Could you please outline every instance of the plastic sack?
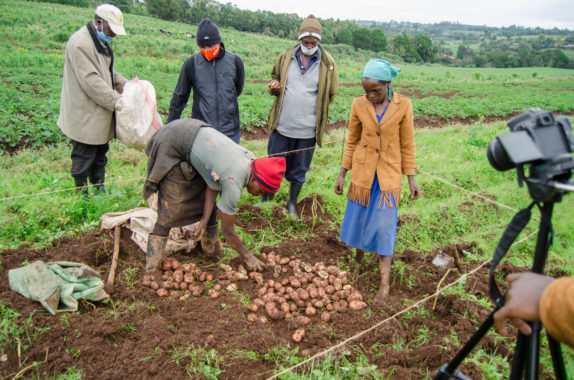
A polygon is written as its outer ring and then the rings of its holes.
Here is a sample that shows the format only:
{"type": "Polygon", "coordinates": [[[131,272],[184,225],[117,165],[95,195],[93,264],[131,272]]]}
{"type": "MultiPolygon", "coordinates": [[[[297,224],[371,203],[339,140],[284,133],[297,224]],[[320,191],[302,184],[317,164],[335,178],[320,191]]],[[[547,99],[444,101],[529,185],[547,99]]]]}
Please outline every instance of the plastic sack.
{"type": "Polygon", "coordinates": [[[156,94],[153,86],[149,81],[143,80],[136,79],[127,82],[124,86],[122,94],[122,105],[121,109],[116,111],[116,134],[118,139],[125,145],[136,148],[143,149],[148,141],[155,132],[163,126],[162,120],[156,108],[156,94]]]}

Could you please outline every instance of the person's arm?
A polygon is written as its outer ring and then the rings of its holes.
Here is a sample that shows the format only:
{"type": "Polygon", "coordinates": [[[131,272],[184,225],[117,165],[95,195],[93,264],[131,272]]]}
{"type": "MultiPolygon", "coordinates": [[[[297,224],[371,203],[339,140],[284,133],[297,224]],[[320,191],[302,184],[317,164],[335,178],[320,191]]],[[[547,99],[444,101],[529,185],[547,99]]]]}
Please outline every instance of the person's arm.
{"type": "Polygon", "coordinates": [[[78,44],[66,46],[66,57],[77,81],[86,94],[95,102],[102,107],[112,112],[116,103],[120,99],[121,95],[111,87],[111,83],[109,83],[101,76],[97,62],[97,57],[93,57],[92,48],[78,44]]]}
{"type": "Polygon", "coordinates": [[[265,265],[252,254],[249,251],[243,244],[240,238],[235,231],[235,215],[226,214],[218,210],[221,220],[221,228],[225,239],[231,246],[235,250],[241,255],[247,266],[250,270],[262,271],[264,269],[265,265]]]}
{"type": "Polygon", "coordinates": [[[410,192],[410,197],[411,199],[415,199],[419,198],[422,193],[422,191],[420,187],[416,182],[415,177],[414,175],[407,175],[410,192]]]}
{"type": "Polygon", "coordinates": [[[123,93],[123,89],[125,85],[128,81],[124,76],[114,70],[113,75],[114,73],[114,82],[115,88],[119,93],[123,93]]]}
{"type": "Polygon", "coordinates": [[[191,239],[197,241],[201,239],[206,230],[207,224],[211,215],[215,201],[219,191],[211,189],[206,185],[203,213],[202,217],[199,222],[194,223],[193,231],[189,234],[191,239]]]}
{"type": "Polygon", "coordinates": [[[239,56],[235,56],[235,61],[237,78],[235,82],[235,84],[237,96],[241,95],[242,92],[244,87],[245,74],[243,62],[239,56]]]}
{"type": "Polygon", "coordinates": [[[182,67],[179,78],[171,99],[168,117],[166,123],[175,120],[180,119],[183,110],[186,106],[189,99],[194,80],[194,65],[193,63],[194,57],[192,56],[185,61],[182,67]]]}
{"type": "Polygon", "coordinates": [[[346,174],[348,170],[349,169],[343,168],[341,168],[337,179],[334,185],[334,191],[337,195],[341,195],[343,194],[344,182],[346,174]]]}
{"type": "Polygon", "coordinates": [[[281,83],[280,85],[281,77],[281,72],[284,52],[276,61],[272,69],[271,76],[272,79],[269,81],[268,88],[269,93],[274,96],[279,96],[281,92],[281,83]]]}
{"type": "Polygon", "coordinates": [[[540,321],[540,301],[545,290],[554,280],[547,276],[530,272],[514,273],[507,276],[506,279],[509,283],[509,289],[506,295],[504,306],[497,311],[494,315],[494,327],[503,335],[507,335],[508,331],[504,324],[507,319],[525,335],[530,335],[532,330],[527,321],[531,322],[540,321]]]}
{"type": "Polygon", "coordinates": [[[564,277],[555,280],[543,292],[539,307],[540,309],[540,318],[544,327],[551,336],[558,341],[565,343],[574,348],[574,277],[564,277]]]}

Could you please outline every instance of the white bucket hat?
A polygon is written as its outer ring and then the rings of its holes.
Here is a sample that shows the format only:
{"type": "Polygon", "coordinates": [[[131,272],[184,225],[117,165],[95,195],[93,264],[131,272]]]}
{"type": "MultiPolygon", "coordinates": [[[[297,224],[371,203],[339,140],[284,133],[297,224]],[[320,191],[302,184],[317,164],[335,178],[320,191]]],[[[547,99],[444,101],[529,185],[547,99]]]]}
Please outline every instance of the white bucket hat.
{"type": "Polygon", "coordinates": [[[115,6],[110,4],[100,4],[96,9],[95,14],[100,17],[104,20],[107,21],[113,33],[117,35],[127,35],[123,26],[123,16],[121,10],[115,6]]]}

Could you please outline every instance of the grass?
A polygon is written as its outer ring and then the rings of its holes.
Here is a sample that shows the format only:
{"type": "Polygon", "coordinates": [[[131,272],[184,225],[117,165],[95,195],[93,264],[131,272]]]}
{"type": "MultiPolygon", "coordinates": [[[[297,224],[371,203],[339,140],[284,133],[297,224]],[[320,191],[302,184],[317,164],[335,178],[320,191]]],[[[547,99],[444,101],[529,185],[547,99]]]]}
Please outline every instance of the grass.
{"type": "MultiPolygon", "coordinates": [[[[412,65],[397,63],[403,70],[393,84],[398,92],[410,95],[417,118],[454,120],[473,116],[476,121],[470,125],[455,124],[443,129],[416,129],[417,161],[420,166],[417,179],[425,195],[413,202],[407,196],[408,187],[405,179],[399,215],[407,220],[398,231],[396,251],[415,250],[425,255],[447,244],[475,241],[478,249],[466,255],[477,264],[490,258],[504,229],[516,211],[528,205],[530,198],[526,188],[517,187],[516,170],[497,172],[486,160],[486,147],[497,135],[509,132],[504,122],[487,122],[491,116],[505,117],[535,106],[563,113],[574,111],[574,71],[544,68],[496,69],[452,68],[433,65],[412,65]]],[[[0,250],[15,249],[25,244],[40,248],[63,236],[71,237],[98,227],[101,214],[145,206],[141,193],[147,160],[143,152],[112,141],[107,174],[108,195],[91,194],[89,203],[71,189],[74,183],[69,174],[70,146],[56,126],[65,43],[69,36],[93,17],[93,10],[46,3],[4,0],[0,8],[0,63],[2,67],[0,93],[0,149],[22,145],[33,149],[24,149],[12,156],[0,155],[0,250]]],[[[129,78],[137,76],[151,81],[156,88],[158,108],[165,117],[183,60],[197,50],[195,42],[182,35],[190,26],[127,14],[128,36],[113,40],[117,70],[129,78]],[[158,37],[157,29],[171,31],[173,38],[158,37]]],[[[222,29],[221,33],[228,49],[241,56],[245,64],[247,80],[244,93],[239,99],[243,130],[264,125],[273,100],[259,81],[268,79],[274,59],[294,41],[222,29]]],[[[342,220],[347,198],[334,194],[332,187],[338,174],[346,131],[339,130],[326,135],[323,147],[317,149],[300,198],[313,194],[324,196],[323,209],[339,224],[342,220]]],[[[570,194],[554,207],[553,221],[555,234],[546,268],[574,274],[574,221],[570,216],[574,203],[570,194]]],[[[352,356],[326,357],[315,362],[301,373],[289,373],[281,378],[333,378],[382,377],[364,355],[355,350],[352,356]]],[[[294,236],[314,236],[314,227],[289,218],[283,224],[252,233],[238,231],[248,249],[258,252],[262,246],[274,245],[294,236]]],[[[173,349],[170,355],[173,361],[186,368],[188,373],[214,377],[221,373],[222,356],[214,350],[189,346],[173,349]]],[[[17,324],[18,312],[0,304],[0,348],[33,342],[44,331],[32,326],[30,317],[24,325],[17,324]]],[[[344,45],[326,46],[338,64],[341,83],[358,84],[364,64],[372,55],[344,45]]],[[[525,240],[510,249],[508,258],[512,263],[529,268],[535,247],[537,221],[533,219],[519,238],[525,240]]],[[[352,100],[363,92],[361,86],[342,87],[330,110],[330,122],[347,121],[352,100]]],[[[281,369],[302,361],[295,348],[277,347],[262,358],[248,352],[235,354],[254,360],[268,360],[281,369]]],[[[477,350],[469,359],[480,366],[486,378],[497,378],[506,359],[477,350]]],[[[271,207],[286,202],[288,187],[285,182],[273,202],[262,206],[262,216],[272,223],[271,207]]],[[[406,266],[397,261],[392,269],[393,281],[413,282],[406,266]]],[[[260,157],[266,154],[266,141],[242,141],[243,145],[260,157]]],[[[82,372],[70,367],[64,374],[45,375],[49,378],[81,379],[82,372]]],[[[574,351],[563,347],[568,373],[574,373],[574,351]]],[[[119,276],[119,282],[132,286],[135,272],[125,269],[119,276]]],[[[392,347],[401,351],[408,343],[397,336],[392,347]]],[[[547,349],[543,346],[542,362],[546,368],[551,368],[547,349]]],[[[244,192],[241,202],[255,204],[259,200],[244,192]]],[[[461,286],[448,291],[468,298],[461,286]]],[[[490,308],[487,299],[472,299],[490,308]]],[[[109,318],[118,318],[118,311],[110,310],[109,318]]],[[[227,249],[225,261],[236,255],[227,249]]],[[[136,325],[125,325],[126,331],[132,331],[136,325]]],[[[238,215],[247,221],[253,215],[238,215]]],[[[61,321],[64,325],[70,322],[63,315],[61,321]]],[[[130,307],[119,303],[117,309],[130,307]]],[[[42,378],[37,371],[31,377],[42,378]]]]}

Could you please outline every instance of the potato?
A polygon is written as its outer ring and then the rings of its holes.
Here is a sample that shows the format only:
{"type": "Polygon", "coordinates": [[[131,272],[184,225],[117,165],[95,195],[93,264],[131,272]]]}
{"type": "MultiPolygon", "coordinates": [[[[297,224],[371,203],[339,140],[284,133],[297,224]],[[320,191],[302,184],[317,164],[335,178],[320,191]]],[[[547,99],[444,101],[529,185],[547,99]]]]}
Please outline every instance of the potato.
{"type": "Polygon", "coordinates": [[[305,310],[305,314],[308,316],[312,316],[316,315],[316,309],[312,306],[308,306],[305,310]]]}
{"type": "Polygon", "coordinates": [[[336,290],[334,286],[330,285],[328,285],[325,287],[325,291],[329,294],[334,294],[336,290]]]}
{"type": "Polygon", "coordinates": [[[248,322],[254,323],[258,321],[259,319],[259,317],[255,314],[253,313],[249,313],[247,317],[248,322]]]}
{"type": "Polygon", "coordinates": [[[170,270],[172,267],[171,263],[171,259],[164,259],[162,267],[164,271],[170,270]]]}
{"type": "Polygon", "coordinates": [[[326,304],[325,308],[327,311],[331,311],[335,310],[334,307],[334,305],[330,303],[328,304],[326,304]]]}
{"type": "Polygon", "coordinates": [[[172,269],[176,270],[180,268],[181,268],[181,264],[178,260],[174,259],[172,259],[171,264],[172,269]]]}
{"type": "Polygon", "coordinates": [[[207,274],[205,280],[208,281],[213,281],[214,277],[212,274],[207,274]]]}
{"type": "Polygon", "coordinates": [[[169,271],[169,275],[167,272],[162,275],[161,279],[164,281],[166,281],[172,278],[171,271],[169,271]]]}
{"type": "Polygon", "coordinates": [[[290,312],[295,312],[297,309],[297,305],[293,303],[289,305],[290,307],[290,312]]]}
{"type": "Polygon", "coordinates": [[[142,277],[142,281],[147,281],[151,282],[151,274],[146,274],[142,277]]]}
{"type": "Polygon", "coordinates": [[[220,291],[222,288],[223,287],[219,284],[215,284],[213,287],[214,290],[216,291],[220,291]]]}
{"type": "Polygon", "coordinates": [[[253,302],[255,304],[259,307],[263,307],[265,306],[265,302],[261,299],[260,298],[256,298],[253,302]]]}
{"type": "Polygon", "coordinates": [[[253,302],[247,305],[247,309],[255,313],[256,312],[258,311],[259,307],[258,305],[253,302]]]}
{"type": "Polygon", "coordinates": [[[208,295],[212,298],[216,298],[220,296],[220,293],[217,291],[213,289],[211,289],[208,291],[208,295]]]}
{"type": "Polygon", "coordinates": [[[288,278],[284,278],[280,280],[281,285],[285,287],[286,286],[289,284],[289,280],[288,278]]]}
{"type": "Polygon", "coordinates": [[[142,281],[142,285],[146,287],[150,287],[151,282],[149,278],[146,279],[145,277],[142,281]]]}
{"type": "Polygon", "coordinates": [[[288,257],[284,257],[279,259],[279,263],[280,265],[284,265],[289,264],[291,260],[288,257]]]}
{"type": "Polygon", "coordinates": [[[309,299],[309,295],[305,289],[301,288],[299,288],[297,292],[299,296],[300,299],[304,301],[308,299],[309,299]]]}
{"type": "Polygon", "coordinates": [[[305,334],[305,330],[302,328],[298,328],[294,333],[292,337],[292,340],[297,343],[301,342],[305,334]]]}
{"type": "Polygon", "coordinates": [[[267,293],[267,287],[265,286],[263,287],[262,287],[257,290],[257,294],[260,296],[262,296],[267,293]]]}
{"type": "Polygon", "coordinates": [[[310,318],[307,317],[302,315],[300,315],[296,318],[299,323],[305,326],[309,324],[310,322],[310,318]]]}
{"type": "Polygon", "coordinates": [[[189,263],[184,263],[186,264],[182,264],[182,268],[181,268],[185,273],[190,272],[194,269],[193,264],[189,263]]]}
{"type": "Polygon", "coordinates": [[[259,322],[262,324],[267,324],[268,322],[267,318],[264,316],[262,316],[259,318],[259,322]]]}
{"type": "Polygon", "coordinates": [[[172,290],[169,292],[169,296],[172,298],[178,298],[181,294],[181,292],[177,290],[172,290]]]}
{"type": "Polygon", "coordinates": [[[353,291],[347,298],[347,299],[349,302],[357,300],[358,301],[363,301],[363,298],[360,292],[356,291],[353,291]]]}
{"type": "Polygon", "coordinates": [[[159,289],[159,285],[156,281],[152,281],[149,286],[153,289],[155,290],[159,289]]]}
{"type": "Polygon", "coordinates": [[[185,290],[188,289],[188,284],[184,282],[181,282],[179,285],[179,289],[181,290],[185,290]]]}
{"type": "Polygon", "coordinates": [[[198,297],[202,295],[203,291],[201,288],[197,288],[191,292],[194,297],[198,297]]]}
{"type": "Polygon", "coordinates": [[[234,269],[230,266],[225,264],[219,264],[220,269],[221,269],[226,272],[232,272],[233,270],[234,269]]]}
{"type": "Polygon", "coordinates": [[[189,298],[185,296],[187,295],[182,295],[179,297],[179,301],[185,301],[189,298]]]}
{"type": "Polygon", "coordinates": [[[183,281],[184,277],[183,271],[178,269],[178,270],[175,271],[173,275],[173,279],[175,283],[180,283],[183,281]]]}
{"type": "Polygon", "coordinates": [[[194,281],[194,275],[191,273],[185,273],[183,279],[184,282],[188,284],[192,284],[194,281]]]}
{"type": "Polygon", "coordinates": [[[301,283],[298,279],[294,278],[291,278],[290,281],[290,285],[294,288],[299,288],[301,287],[301,283]]]}
{"type": "Polygon", "coordinates": [[[278,309],[277,308],[273,302],[272,302],[265,304],[265,310],[267,314],[271,319],[276,320],[284,319],[284,312],[278,309]]]}
{"type": "Polygon", "coordinates": [[[364,302],[359,300],[352,300],[354,301],[350,301],[349,306],[350,309],[355,311],[364,309],[368,305],[364,302]]]}
{"type": "Polygon", "coordinates": [[[156,290],[158,291],[156,292],[159,297],[167,297],[169,295],[169,291],[167,289],[161,288],[156,290]]]}
{"type": "Polygon", "coordinates": [[[165,289],[169,289],[168,290],[173,288],[173,284],[170,280],[162,282],[161,287],[165,289]]]}
{"type": "Polygon", "coordinates": [[[329,312],[325,311],[321,313],[320,317],[323,322],[329,322],[331,318],[331,316],[329,312]]]}
{"type": "Polygon", "coordinates": [[[317,290],[314,288],[310,288],[308,291],[309,296],[312,300],[313,299],[317,298],[318,294],[317,290]]]}
{"type": "Polygon", "coordinates": [[[322,309],[325,305],[324,305],[323,301],[319,300],[315,300],[313,304],[314,307],[318,309],[322,309]]]}
{"type": "Polygon", "coordinates": [[[207,273],[205,272],[201,272],[201,274],[200,274],[198,279],[200,282],[204,282],[206,279],[207,273]]]}
{"type": "Polygon", "coordinates": [[[225,288],[226,291],[231,292],[237,291],[237,284],[234,283],[229,285],[225,288]]]}

